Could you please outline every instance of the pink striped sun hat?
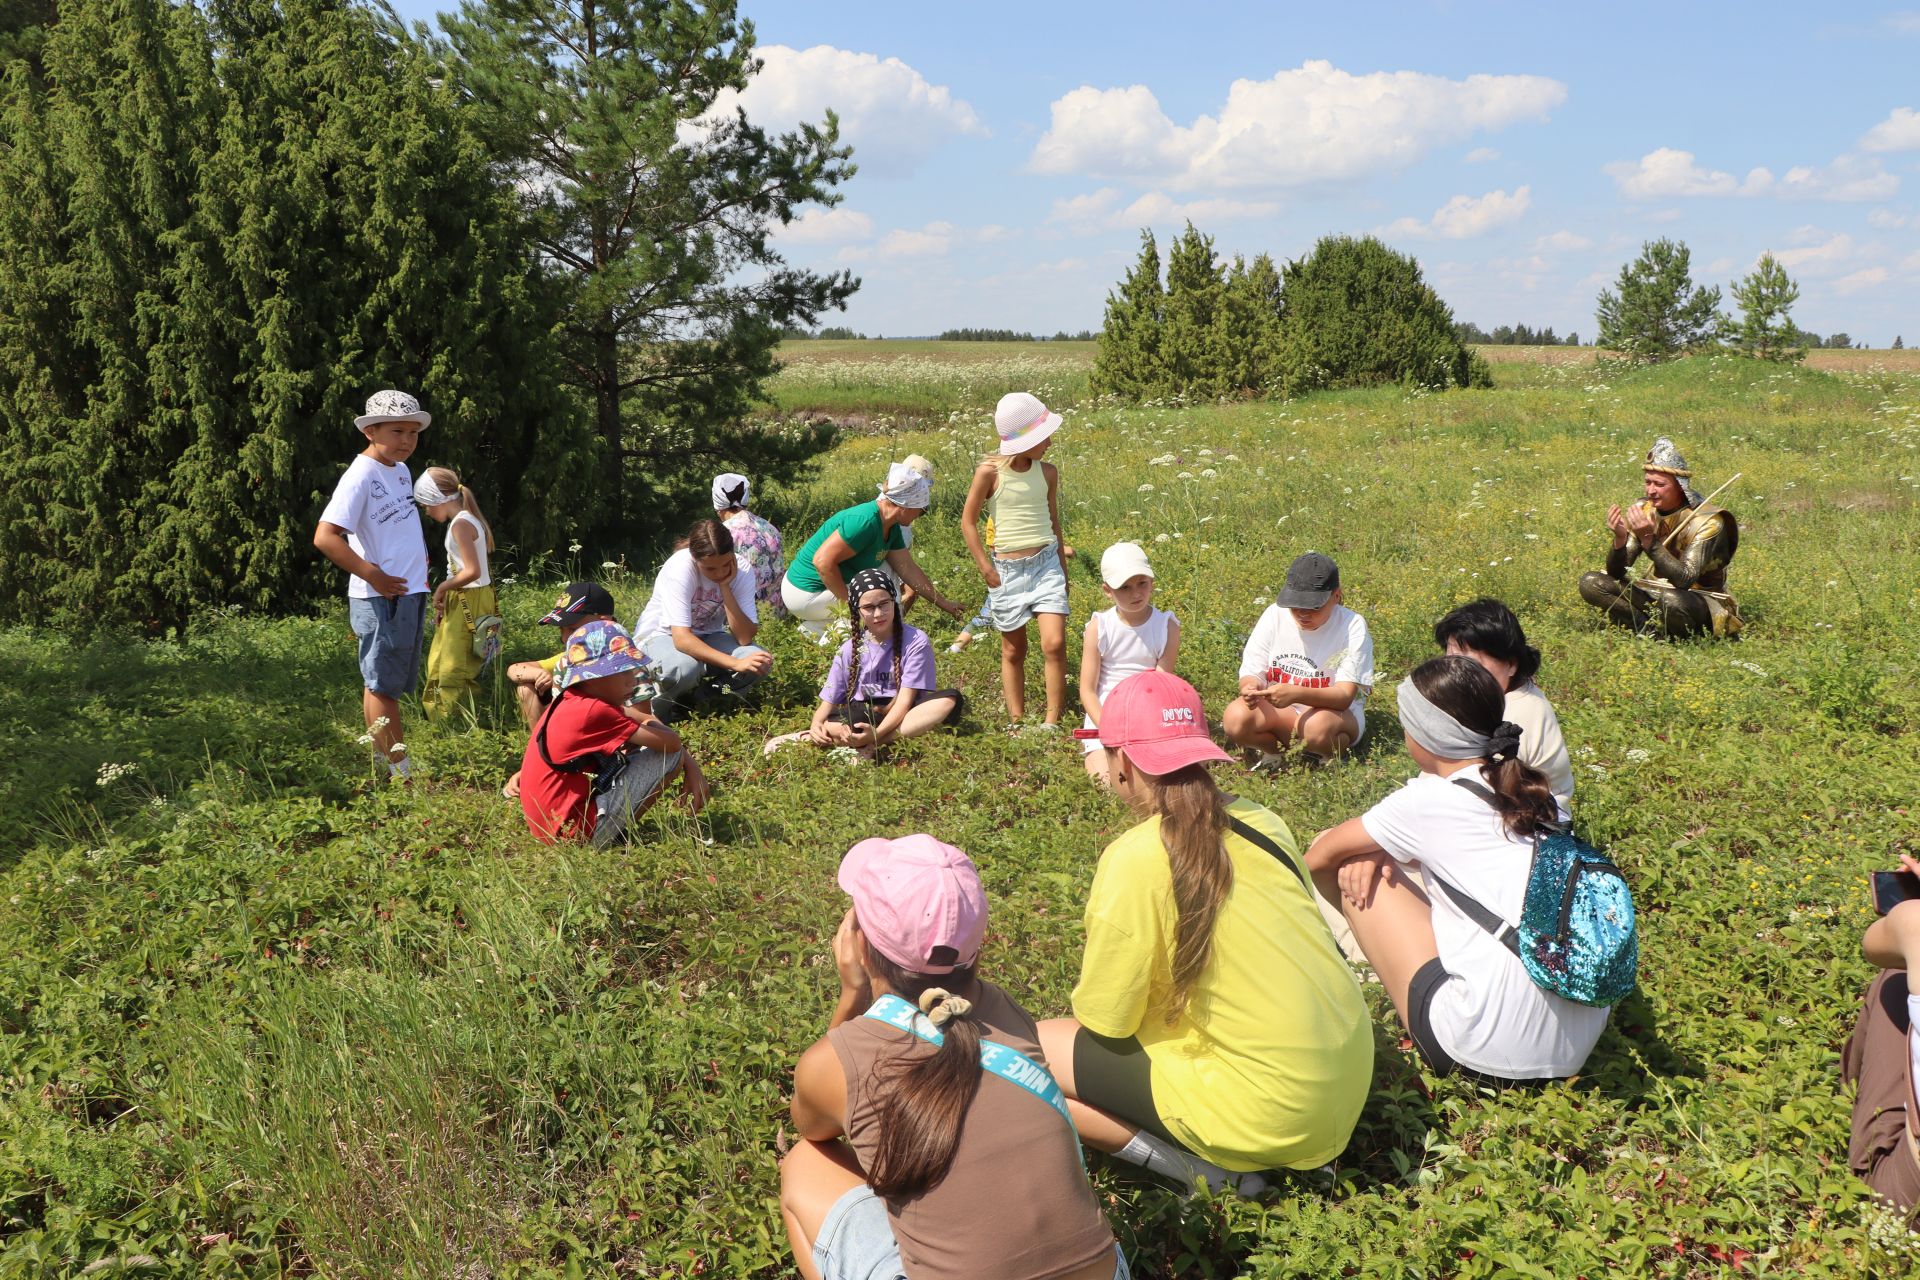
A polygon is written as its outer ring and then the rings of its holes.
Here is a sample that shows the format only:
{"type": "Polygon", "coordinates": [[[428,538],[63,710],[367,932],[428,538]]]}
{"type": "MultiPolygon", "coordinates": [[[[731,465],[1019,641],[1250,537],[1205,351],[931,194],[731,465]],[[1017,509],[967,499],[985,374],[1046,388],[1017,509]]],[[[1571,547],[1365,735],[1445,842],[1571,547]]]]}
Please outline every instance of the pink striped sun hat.
{"type": "Polygon", "coordinates": [[[998,402],[995,412],[995,428],[1000,442],[998,452],[1003,455],[1018,455],[1035,447],[1050,437],[1063,423],[1061,416],[1051,411],[1038,398],[1027,392],[1014,392],[1004,395],[998,402]]]}

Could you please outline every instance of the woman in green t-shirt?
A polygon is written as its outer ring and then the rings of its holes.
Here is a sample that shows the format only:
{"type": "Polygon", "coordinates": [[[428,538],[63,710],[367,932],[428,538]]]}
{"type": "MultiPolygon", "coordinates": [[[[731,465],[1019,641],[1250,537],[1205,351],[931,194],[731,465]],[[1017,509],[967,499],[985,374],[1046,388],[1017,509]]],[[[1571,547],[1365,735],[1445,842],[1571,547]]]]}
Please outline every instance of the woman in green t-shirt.
{"type": "Polygon", "coordinates": [[[782,601],[804,631],[820,636],[847,600],[847,580],[863,569],[879,567],[883,560],[903,582],[952,617],[962,616],[963,607],[936,591],[914,559],[903,533],[929,506],[931,483],[923,473],[899,463],[893,464],[876,500],[844,509],[829,517],[799,549],[781,584],[782,601]]]}

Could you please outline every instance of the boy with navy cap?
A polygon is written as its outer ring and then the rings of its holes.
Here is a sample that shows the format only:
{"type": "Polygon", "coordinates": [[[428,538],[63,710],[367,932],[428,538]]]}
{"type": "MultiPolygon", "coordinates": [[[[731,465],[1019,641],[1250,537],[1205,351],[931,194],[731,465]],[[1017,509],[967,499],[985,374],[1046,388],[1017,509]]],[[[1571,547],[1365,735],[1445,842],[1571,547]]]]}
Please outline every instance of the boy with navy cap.
{"type": "Polygon", "coordinates": [[[1351,747],[1365,733],[1365,699],[1374,681],[1373,647],[1365,619],[1344,605],[1338,567],[1331,557],[1311,551],[1294,559],[1275,601],[1260,617],[1245,647],[1239,672],[1239,694],[1222,714],[1222,727],[1229,740],[1257,754],[1255,768],[1277,767],[1288,744],[1297,742],[1312,757],[1328,761],[1351,747]]]}

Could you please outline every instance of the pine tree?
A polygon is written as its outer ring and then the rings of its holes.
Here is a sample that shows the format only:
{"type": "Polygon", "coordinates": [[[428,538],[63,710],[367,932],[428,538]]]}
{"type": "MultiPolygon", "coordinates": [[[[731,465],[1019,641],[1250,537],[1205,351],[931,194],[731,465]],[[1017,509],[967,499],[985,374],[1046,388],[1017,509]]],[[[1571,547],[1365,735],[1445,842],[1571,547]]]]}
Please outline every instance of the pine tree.
{"type": "Polygon", "coordinates": [[[1202,234],[1189,222],[1169,250],[1161,352],[1166,391],[1178,396],[1212,398],[1225,391],[1226,354],[1214,321],[1226,286],[1224,268],[1214,252],[1212,238],[1202,234]]]}
{"type": "Polygon", "coordinates": [[[1892,343],[1891,349],[1896,350],[1900,350],[1904,349],[1904,344],[1901,336],[1896,335],[1892,343]]]}
{"type": "Polygon", "coordinates": [[[444,17],[452,71],[481,112],[494,154],[511,168],[525,197],[525,216],[559,305],[564,377],[589,403],[599,452],[598,483],[575,479],[599,503],[605,536],[680,525],[680,511],[723,465],[768,480],[790,479],[831,437],[830,430],[770,433],[744,422],[774,370],[779,331],[843,306],[859,283],[846,271],[825,276],[789,268],[768,237],[808,204],[837,204],[834,188],[854,172],[833,116],[775,137],[740,113],[707,115],[726,90],[743,90],[757,69],[752,24],[737,20],[734,0],[621,0],[582,6],[551,0],[466,0],[458,16],[444,17]]]}
{"type": "Polygon", "coordinates": [[[1143,229],[1141,254],[1116,291],[1108,294],[1103,325],[1098,338],[1090,385],[1096,393],[1116,395],[1134,400],[1158,397],[1166,386],[1161,358],[1164,299],[1157,243],[1150,229],[1143,229]]]}
{"type": "Polygon", "coordinates": [[[1662,361],[1713,344],[1722,324],[1718,309],[1721,294],[1717,287],[1698,288],[1690,278],[1690,252],[1685,244],[1664,238],[1644,244],[1639,258],[1621,268],[1615,290],[1603,290],[1597,299],[1598,346],[1643,361],[1662,361]]]}
{"type": "Polygon", "coordinates": [[[1321,239],[1306,258],[1286,264],[1282,273],[1280,346],[1283,354],[1283,379],[1289,393],[1324,386],[1363,386],[1398,382],[1435,388],[1491,385],[1486,365],[1457,338],[1451,311],[1422,278],[1418,262],[1372,238],[1332,236],[1321,239]]]}
{"type": "Polygon", "coordinates": [[[1729,326],[1732,343],[1744,354],[1769,361],[1796,361],[1804,358],[1806,350],[1793,344],[1795,329],[1789,313],[1800,291],[1772,254],[1762,255],[1752,272],[1734,285],[1733,298],[1741,313],[1739,321],[1729,326]]]}
{"type": "Polygon", "coordinates": [[[1214,346],[1222,358],[1219,386],[1224,394],[1263,395],[1271,390],[1280,372],[1279,335],[1280,276],[1269,255],[1258,254],[1250,265],[1237,255],[1228,271],[1225,286],[1215,318],[1216,331],[1214,346]]]}

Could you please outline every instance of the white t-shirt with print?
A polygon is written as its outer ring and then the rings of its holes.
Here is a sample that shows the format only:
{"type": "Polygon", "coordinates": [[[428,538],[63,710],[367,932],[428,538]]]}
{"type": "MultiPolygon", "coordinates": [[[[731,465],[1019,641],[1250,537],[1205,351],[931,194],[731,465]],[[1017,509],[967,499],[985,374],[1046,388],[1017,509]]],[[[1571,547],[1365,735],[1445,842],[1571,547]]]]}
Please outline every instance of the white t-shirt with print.
{"type": "Polygon", "coordinates": [[[672,554],[656,575],[653,592],[636,625],[634,635],[636,643],[643,643],[654,635],[671,633],[673,627],[687,627],[698,635],[725,629],[725,612],[721,592],[729,589],[744,616],[751,621],[758,622],[754,598],[754,574],[745,557],[735,552],[736,572],[726,587],[715,584],[702,574],[689,549],[683,547],[672,554]]]}
{"type": "MultiPolygon", "coordinates": [[[[1430,882],[1435,873],[1511,924],[1521,918],[1533,842],[1510,837],[1487,800],[1444,777],[1421,773],[1360,817],[1367,834],[1396,860],[1416,864],[1427,872],[1439,960],[1453,979],[1438,987],[1431,1008],[1432,1027],[1442,1047],[1462,1067],[1510,1079],[1564,1077],[1581,1069],[1606,1024],[1609,1011],[1568,1001],[1543,990],[1531,980],[1519,958],[1465,914],[1446,891],[1430,882]]],[[[1477,768],[1456,775],[1479,781],[1477,768]]]]}
{"type": "Polygon", "coordinates": [[[1264,679],[1270,668],[1285,664],[1297,674],[1327,676],[1336,683],[1349,681],[1359,686],[1351,707],[1357,713],[1363,711],[1368,692],[1375,681],[1373,647],[1365,619],[1344,605],[1337,605],[1324,624],[1312,631],[1302,631],[1289,610],[1271,604],[1259,618],[1243,651],[1239,677],[1258,676],[1264,679]]]}
{"type": "MultiPolygon", "coordinates": [[[[403,464],[387,466],[362,453],[347,467],[319,519],[347,531],[348,547],[382,571],[406,580],[408,594],[428,591],[428,557],[421,522],[413,497],[410,473],[403,464]]],[[[377,598],[379,593],[359,575],[349,575],[348,595],[357,598],[377,598]]]]}

